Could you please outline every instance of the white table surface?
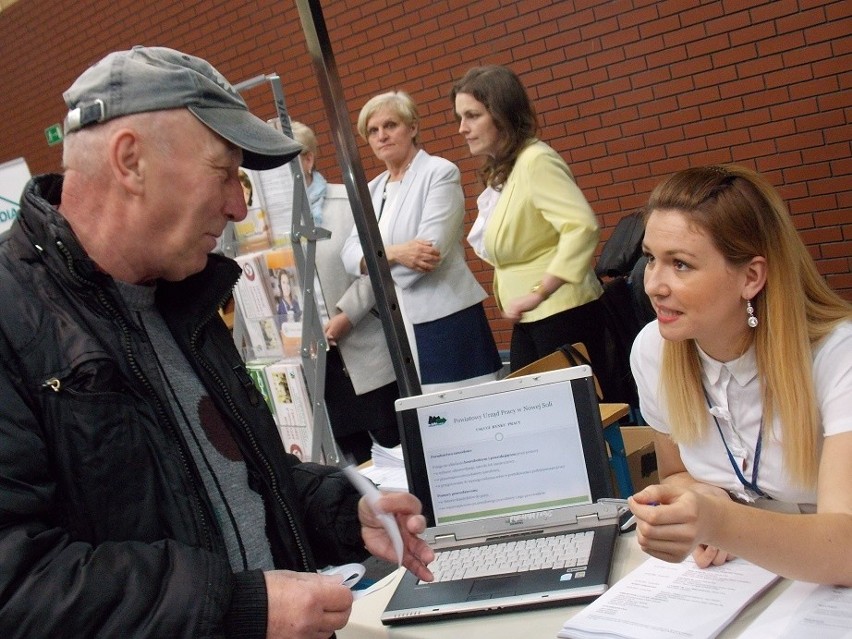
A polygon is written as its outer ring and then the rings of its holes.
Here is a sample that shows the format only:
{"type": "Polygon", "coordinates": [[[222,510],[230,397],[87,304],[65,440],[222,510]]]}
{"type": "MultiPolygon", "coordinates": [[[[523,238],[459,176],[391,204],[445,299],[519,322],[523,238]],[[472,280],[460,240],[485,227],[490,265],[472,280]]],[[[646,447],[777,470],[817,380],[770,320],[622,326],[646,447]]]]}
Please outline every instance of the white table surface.
{"type": "MultiPolygon", "coordinates": [[[[349,623],[336,634],[341,639],[554,639],[565,621],[583,609],[584,605],[549,607],[519,612],[500,612],[481,616],[397,626],[386,626],[381,623],[380,617],[404,571],[398,570],[377,584],[383,587],[355,601],[349,623]]],[[[635,538],[635,532],[620,536],[617,541],[610,583],[614,583],[642,563],[648,556],[641,551],[635,538]]],[[[770,588],[765,594],[746,608],[718,637],[722,639],[735,639],[771,602],[791,582],[782,580],[770,588]]]]}

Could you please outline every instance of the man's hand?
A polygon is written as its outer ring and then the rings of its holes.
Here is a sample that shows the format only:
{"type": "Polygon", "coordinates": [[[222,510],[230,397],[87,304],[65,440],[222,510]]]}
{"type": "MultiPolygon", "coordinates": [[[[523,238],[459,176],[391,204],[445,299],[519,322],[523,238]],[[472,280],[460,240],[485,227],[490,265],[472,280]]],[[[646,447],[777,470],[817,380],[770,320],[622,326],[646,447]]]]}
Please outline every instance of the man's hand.
{"type": "Polygon", "coordinates": [[[431,242],[420,239],[414,239],[404,243],[386,247],[387,260],[391,264],[398,263],[410,269],[420,272],[431,272],[440,264],[441,258],[440,252],[431,242]]]}
{"type": "MultiPolygon", "coordinates": [[[[434,558],[434,552],[419,535],[426,529],[426,520],[421,514],[421,505],[418,499],[409,493],[395,492],[383,493],[377,504],[382,511],[393,515],[399,527],[404,544],[403,565],[420,579],[430,581],[434,578],[427,566],[434,558]]],[[[368,551],[375,556],[394,562],[396,557],[393,545],[385,530],[366,500],[362,498],[359,503],[358,513],[362,526],[362,537],[368,551]]]]}
{"type": "Polygon", "coordinates": [[[264,572],[268,598],[268,616],[267,639],[325,639],[346,625],[350,615],[353,598],[351,591],[340,583],[339,577],[282,570],[264,572]]]}

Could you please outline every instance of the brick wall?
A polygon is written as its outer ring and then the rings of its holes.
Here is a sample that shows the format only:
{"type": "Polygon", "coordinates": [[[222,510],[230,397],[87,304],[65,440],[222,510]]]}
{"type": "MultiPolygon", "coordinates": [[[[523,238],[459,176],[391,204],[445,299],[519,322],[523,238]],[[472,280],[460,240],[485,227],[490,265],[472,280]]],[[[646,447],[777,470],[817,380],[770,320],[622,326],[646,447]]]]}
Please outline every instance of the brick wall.
{"type": "MultiPolygon", "coordinates": [[[[664,175],[693,164],[737,162],[765,173],[787,200],[803,238],[831,286],[852,300],[852,23],[849,0],[564,0],[560,1],[336,0],[322,3],[353,126],[360,106],[373,94],[395,88],[408,90],[420,104],[425,148],[458,163],[464,176],[469,225],[475,215],[475,166],[458,134],[447,95],[452,82],[471,66],[484,63],[508,64],[521,76],[534,99],[542,123],[542,137],[564,155],[599,218],[605,239],[620,216],[642,205],[654,184],[664,175]]],[[[83,68],[109,51],[139,43],[171,46],[207,58],[234,82],[272,71],[281,75],[291,116],[316,128],[323,148],[318,167],[330,180],[340,180],[322,102],[294,1],[234,0],[89,0],[73,3],[56,0],[22,0],[0,12],[0,77],[4,95],[0,124],[0,163],[23,155],[34,173],[58,169],[61,148],[47,146],[43,130],[65,116],[60,94],[83,68]]],[[[262,118],[274,115],[269,92],[259,88],[245,96],[262,118]]],[[[500,346],[505,348],[510,330],[491,303],[488,312],[500,346]]],[[[364,144],[360,151],[368,178],[381,169],[364,144]]],[[[491,284],[488,268],[469,254],[470,264],[486,287],[491,284]]]]}

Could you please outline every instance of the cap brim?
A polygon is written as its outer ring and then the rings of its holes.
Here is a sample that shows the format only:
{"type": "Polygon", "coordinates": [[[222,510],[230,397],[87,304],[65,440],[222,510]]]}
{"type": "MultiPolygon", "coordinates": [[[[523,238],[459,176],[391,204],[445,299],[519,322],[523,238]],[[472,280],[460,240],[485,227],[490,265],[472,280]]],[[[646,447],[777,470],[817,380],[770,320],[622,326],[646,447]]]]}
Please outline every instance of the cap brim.
{"type": "Polygon", "coordinates": [[[277,167],[296,157],[302,150],[302,146],[246,110],[235,108],[207,108],[191,105],[187,108],[203,123],[222,137],[243,150],[243,167],[254,170],[264,170],[277,167]]]}

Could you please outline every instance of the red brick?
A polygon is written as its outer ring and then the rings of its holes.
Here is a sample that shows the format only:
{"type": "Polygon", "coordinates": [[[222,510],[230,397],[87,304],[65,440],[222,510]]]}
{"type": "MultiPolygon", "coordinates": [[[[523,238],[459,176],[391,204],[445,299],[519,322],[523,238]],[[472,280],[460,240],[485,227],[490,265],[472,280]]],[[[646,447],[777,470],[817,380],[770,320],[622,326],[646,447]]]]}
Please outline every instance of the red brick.
{"type": "Polygon", "coordinates": [[[760,75],[766,77],[771,73],[779,71],[783,72],[784,68],[783,59],[781,55],[775,55],[771,56],[762,56],[756,59],[744,61],[736,67],[739,77],[744,78],[760,75]]]}
{"type": "MultiPolygon", "coordinates": [[[[837,203],[833,195],[825,195],[825,196],[810,198],[814,203],[814,215],[815,223],[819,226],[841,226],[845,224],[852,232],[852,227],[850,227],[850,211],[846,210],[836,210],[837,203]]],[[[844,239],[852,239],[849,235],[844,234],[844,239]]]]}
{"type": "Polygon", "coordinates": [[[742,162],[763,156],[774,154],[777,150],[773,140],[767,140],[760,142],[756,142],[733,147],[730,150],[732,159],[737,162],[742,162]]]}
{"type": "Polygon", "coordinates": [[[706,37],[698,41],[687,44],[687,52],[690,57],[694,57],[711,54],[715,52],[726,50],[730,47],[730,41],[727,34],[720,34],[718,35],[706,37]]]}
{"type": "Polygon", "coordinates": [[[674,79],[654,87],[654,94],[656,98],[682,94],[692,90],[694,87],[691,78],[684,78],[674,79]]]}
{"type": "Polygon", "coordinates": [[[720,95],[723,99],[755,93],[763,91],[766,87],[763,77],[753,77],[728,83],[720,87],[720,95]]]}
{"type": "Polygon", "coordinates": [[[806,99],[802,100],[796,100],[773,106],[770,110],[772,120],[791,120],[806,115],[811,115],[819,111],[816,99],[806,99]]]}
{"type": "MultiPolygon", "coordinates": [[[[675,77],[678,75],[672,72],[672,68],[676,63],[688,60],[689,58],[686,46],[675,46],[655,53],[651,53],[645,56],[645,60],[647,64],[648,68],[666,67],[672,76],[675,77]]],[[[695,67],[700,69],[700,66],[695,67]]]]}
{"type": "MultiPolygon", "coordinates": [[[[427,148],[459,163],[468,200],[468,225],[472,222],[473,200],[480,189],[474,174],[481,161],[468,156],[459,139],[447,96],[451,83],[472,65],[493,62],[511,65],[527,84],[541,116],[542,135],[573,162],[595,210],[610,216],[640,204],[660,177],[690,164],[730,160],[757,167],[782,188],[802,222],[816,228],[838,225],[837,217],[852,211],[852,151],[852,20],[845,0],[619,0],[565,0],[548,5],[481,0],[475,3],[428,2],[388,3],[384,0],[338,0],[323,6],[352,123],[367,97],[396,85],[413,92],[421,105],[427,148]],[[814,165],[828,176],[785,184],[786,176],[814,171],[814,165]],[[631,192],[616,192],[610,187],[628,182],[631,192]]],[[[231,79],[240,79],[271,71],[281,72],[290,113],[315,127],[324,146],[331,147],[331,135],[295,6],[266,0],[190,3],[171,0],[52,3],[49,21],[43,20],[45,0],[29,0],[0,11],[0,81],[16,90],[7,94],[0,129],[0,162],[23,155],[34,173],[59,168],[61,149],[44,145],[43,128],[65,115],[60,95],[80,70],[107,51],[134,42],[165,42],[209,58],[231,79]],[[57,40],[49,30],[62,23],[64,36],[57,40]],[[28,51],[25,65],[17,52],[28,51]]],[[[820,268],[847,271],[830,280],[852,300],[851,259],[820,261],[820,268]]],[[[271,116],[275,110],[263,90],[246,97],[257,115],[271,116]]],[[[366,174],[373,176],[382,168],[364,144],[357,141],[366,174]]],[[[320,162],[328,178],[341,179],[334,154],[329,149],[320,162]]],[[[503,340],[507,340],[512,327],[496,317],[503,340]]],[[[489,281],[491,274],[471,258],[471,265],[489,281]]]]}
{"type": "Polygon", "coordinates": [[[712,149],[729,148],[734,146],[747,144],[751,141],[747,130],[734,130],[732,131],[726,131],[720,134],[707,136],[707,146],[712,149]]]}
{"type": "Polygon", "coordinates": [[[675,30],[668,32],[662,34],[664,46],[672,48],[704,40],[708,37],[702,23],[685,27],[681,26],[675,30]]]}
{"type": "MultiPolygon", "coordinates": [[[[671,15],[662,17],[655,21],[639,25],[639,33],[642,40],[653,37],[658,37],[663,34],[675,31],[680,29],[681,25],[677,15],[671,15]]],[[[661,43],[664,41],[661,38],[661,43]]]]}
{"type": "Polygon", "coordinates": [[[821,131],[815,130],[779,138],[776,141],[779,151],[800,150],[811,147],[822,145],[826,141],[821,131]]]}
{"type": "Polygon", "coordinates": [[[774,37],[768,38],[757,42],[757,48],[759,56],[767,56],[797,50],[803,48],[806,44],[804,34],[800,32],[794,32],[782,35],[774,34],[774,37]]]}
{"type": "Polygon", "coordinates": [[[840,125],[845,124],[845,117],[843,112],[839,110],[836,110],[797,118],[796,123],[797,130],[802,131],[807,131],[813,129],[819,129],[823,130],[840,125]]]}
{"type": "MultiPolygon", "coordinates": [[[[748,43],[743,45],[728,48],[713,54],[711,57],[713,67],[718,68],[733,65],[738,65],[738,72],[745,67],[741,63],[748,61],[752,61],[759,56],[753,43],[748,43]]],[[[751,74],[750,73],[740,73],[741,77],[751,74]]]]}
{"type": "Polygon", "coordinates": [[[799,82],[807,81],[813,79],[813,73],[810,65],[800,65],[802,66],[784,68],[773,72],[766,72],[764,76],[767,87],[772,88],[779,86],[785,85],[789,86],[799,82]]]}
{"type": "Polygon", "coordinates": [[[850,156],[850,147],[849,143],[838,143],[802,150],[802,159],[805,164],[809,164],[817,162],[822,162],[839,159],[848,159],[850,156]]]}
{"type": "Polygon", "coordinates": [[[750,11],[752,22],[757,23],[775,19],[798,12],[799,8],[797,0],[776,0],[773,2],[766,2],[754,3],[755,8],[750,11]]]}
{"type": "Polygon", "coordinates": [[[804,242],[809,245],[822,244],[828,242],[834,242],[842,239],[842,235],[839,227],[833,226],[806,230],[802,230],[800,233],[804,242]]]}
{"type": "Polygon", "coordinates": [[[736,113],[740,113],[743,109],[743,100],[740,98],[733,98],[731,99],[719,100],[713,103],[705,104],[699,106],[702,118],[709,118],[736,113]]]}
{"type": "Polygon", "coordinates": [[[848,141],[852,138],[852,123],[847,118],[847,122],[840,126],[836,126],[826,130],[823,132],[824,138],[826,143],[830,143],[848,141]]]}
{"type": "Polygon", "coordinates": [[[800,164],[802,160],[801,153],[794,151],[784,153],[776,153],[772,155],[759,158],[756,159],[757,170],[761,173],[793,166],[800,164]]]}
{"type": "Polygon", "coordinates": [[[724,10],[721,3],[715,2],[702,5],[692,9],[687,9],[679,14],[680,21],[684,25],[698,24],[704,26],[705,23],[724,15],[724,10]]]}
{"type": "MultiPolygon", "coordinates": [[[[837,75],[842,83],[843,78],[850,79],[849,69],[852,68],[852,53],[844,55],[836,55],[830,59],[815,62],[811,65],[814,77],[818,78],[828,76],[837,75]],[[845,71],[845,73],[839,73],[839,71],[845,71]]],[[[845,86],[849,86],[848,82],[845,86]]]]}
{"type": "Polygon", "coordinates": [[[737,46],[746,43],[766,40],[776,35],[774,23],[770,22],[764,22],[762,23],[750,24],[744,28],[733,31],[730,34],[731,42],[732,46],[737,46]]]}

